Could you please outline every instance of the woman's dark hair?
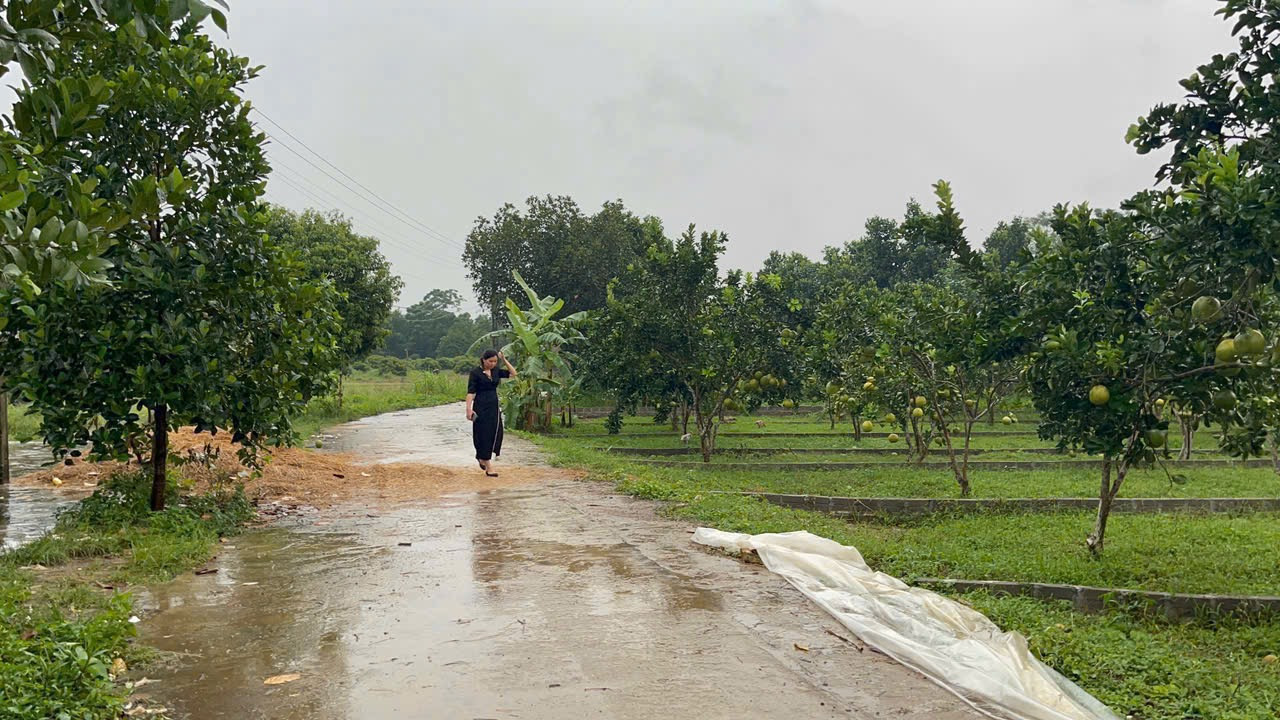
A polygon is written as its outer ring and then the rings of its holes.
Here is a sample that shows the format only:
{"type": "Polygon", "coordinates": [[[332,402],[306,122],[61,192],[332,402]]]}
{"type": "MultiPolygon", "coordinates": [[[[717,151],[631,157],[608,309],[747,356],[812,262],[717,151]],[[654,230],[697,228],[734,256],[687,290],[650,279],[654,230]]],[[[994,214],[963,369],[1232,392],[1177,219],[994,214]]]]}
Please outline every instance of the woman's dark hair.
{"type": "Polygon", "coordinates": [[[482,364],[486,360],[498,356],[498,352],[493,349],[486,349],[482,354],[480,359],[482,364]]]}

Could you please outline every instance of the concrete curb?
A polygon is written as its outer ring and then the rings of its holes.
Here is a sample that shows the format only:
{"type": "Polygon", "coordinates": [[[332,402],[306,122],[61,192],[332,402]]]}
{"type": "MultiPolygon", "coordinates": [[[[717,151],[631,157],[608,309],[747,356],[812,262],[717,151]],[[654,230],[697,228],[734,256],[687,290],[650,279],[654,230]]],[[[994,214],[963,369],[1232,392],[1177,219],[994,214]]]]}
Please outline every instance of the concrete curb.
{"type": "MultiPolygon", "coordinates": [[[[930,461],[921,463],[867,462],[851,462],[733,463],[708,463],[689,461],[650,460],[636,458],[630,462],[659,467],[745,471],[819,471],[864,470],[893,467],[928,470],[950,470],[950,463],[930,461]]],[[[967,466],[972,470],[1055,470],[1099,467],[1100,461],[970,461],[967,466]]],[[[1224,460],[1211,460],[1172,461],[1167,463],[1169,467],[1234,467],[1238,468],[1273,467],[1270,459],[1240,460],[1224,460]]]]}
{"type": "MultiPolygon", "coordinates": [[[[763,438],[810,437],[829,438],[838,437],[852,440],[854,436],[851,431],[825,431],[793,432],[789,431],[773,432],[738,432],[722,430],[718,435],[719,438],[731,437],[744,438],[763,438]]],[[[610,435],[606,433],[553,433],[546,436],[556,438],[599,438],[622,437],[669,437],[678,439],[680,435],[669,430],[659,431],[624,432],[619,435],[610,435]]],[[[1010,436],[1033,437],[1038,436],[1035,431],[1016,430],[1012,431],[975,431],[972,437],[1006,437],[1010,436]]],[[[863,433],[863,438],[887,438],[888,432],[863,433]]]]}
{"type": "MultiPolygon", "coordinates": [[[[861,498],[749,492],[723,492],[727,494],[761,498],[775,505],[847,517],[860,517],[880,515],[924,515],[942,512],[1021,511],[1043,512],[1096,510],[1098,500],[1094,498],[861,498]]],[[[1280,498],[1122,498],[1113,500],[1112,512],[1153,514],[1187,512],[1209,514],[1243,512],[1280,512],[1280,498]]]]}
{"type": "Polygon", "coordinates": [[[1071,602],[1074,609],[1081,612],[1097,613],[1106,609],[1110,602],[1136,602],[1146,605],[1171,620],[1197,616],[1203,613],[1218,613],[1248,615],[1265,613],[1270,614],[1280,611],[1280,596],[1240,596],[1205,594],[1183,594],[1056,584],[926,578],[917,578],[914,585],[936,589],[947,589],[961,592],[984,591],[999,595],[1016,596],[1027,596],[1042,600],[1062,600],[1071,602]]]}
{"type": "MultiPolygon", "coordinates": [[[[903,449],[883,448],[807,448],[764,447],[760,448],[725,448],[716,450],[715,455],[764,455],[777,454],[820,455],[845,454],[850,455],[890,455],[903,453],[903,449]]],[[[695,447],[664,448],[622,447],[609,446],[601,449],[611,453],[623,455],[662,456],[699,455],[700,451],[695,447]]],[[[970,449],[971,456],[998,452],[1057,455],[1067,456],[1055,448],[1007,448],[1003,449],[970,449]]]]}

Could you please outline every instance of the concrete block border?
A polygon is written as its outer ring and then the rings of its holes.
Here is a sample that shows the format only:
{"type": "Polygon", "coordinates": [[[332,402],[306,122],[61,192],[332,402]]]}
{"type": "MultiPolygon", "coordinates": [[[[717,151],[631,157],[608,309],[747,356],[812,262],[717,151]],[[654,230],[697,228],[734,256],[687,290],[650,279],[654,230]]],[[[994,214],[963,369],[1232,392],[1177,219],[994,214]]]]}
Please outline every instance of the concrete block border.
{"type": "MultiPolygon", "coordinates": [[[[865,470],[887,467],[906,467],[914,469],[935,470],[951,469],[948,462],[929,461],[920,463],[868,462],[758,462],[754,463],[740,462],[705,463],[698,461],[653,460],[638,458],[630,461],[635,463],[661,467],[745,471],[820,471],[865,470]]],[[[1075,468],[1090,468],[1099,466],[1100,461],[969,461],[968,468],[980,470],[1057,470],[1075,468]]],[[[1273,467],[1273,461],[1268,459],[1238,460],[1221,459],[1178,461],[1168,463],[1170,467],[1234,467],[1238,468],[1273,467]]]]}
{"type": "MultiPolygon", "coordinates": [[[[1097,506],[1097,498],[861,498],[750,492],[723,492],[729,494],[760,498],[778,506],[824,513],[844,517],[866,517],[880,515],[924,515],[945,512],[1019,511],[1036,512],[1093,511],[1097,506]]],[[[1113,512],[1150,514],[1171,513],[1208,513],[1280,512],[1280,498],[1265,497],[1245,498],[1121,498],[1114,500],[1113,512]]]]}
{"type": "Polygon", "coordinates": [[[1095,613],[1102,612],[1111,603],[1137,603],[1148,607],[1171,620],[1193,617],[1204,614],[1269,615],[1280,612],[1280,596],[1242,596],[1207,594],[1184,594],[1057,584],[929,578],[917,578],[913,584],[925,588],[953,590],[961,592],[984,591],[999,595],[1026,596],[1042,600],[1062,600],[1071,602],[1074,609],[1081,612],[1095,613]]]}
{"type": "MultiPolygon", "coordinates": [[[[803,455],[891,455],[904,453],[903,449],[883,448],[807,448],[762,447],[758,448],[718,448],[714,454],[723,456],[788,454],[803,455]]],[[[621,455],[664,456],[698,455],[700,451],[695,447],[661,448],[627,447],[609,446],[602,449],[608,452],[621,455]]],[[[1005,448],[1003,449],[970,449],[970,455],[978,455],[1001,452],[1067,456],[1055,448],[1005,448]]]]}
{"type": "MultiPolygon", "coordinates": [[[[746,431],[742,432],[728,431],[721,431],[718,438],[802,438],[807,437],[830,438],[838,437],[853,440],[852,431],[790,431],[768,432],[746,431]]],[[[659,431],[654,430],[625,432],[620,435],[611,435],[603,432],[581,433],[552,433],[547,437],[565,438],[656,437],[669,437],[678,439],[679,435],[667,429],[659,431]]],[[[1032,437],[1038,436],[1035,430],[1012,430],[1010,431],[974,431],[973,437],[1009,437],[1013,436],[1032,437]]],[[[888,436],[888,432],[863,433],[863,438],[877,438],[882,439],[888,436]]]]}

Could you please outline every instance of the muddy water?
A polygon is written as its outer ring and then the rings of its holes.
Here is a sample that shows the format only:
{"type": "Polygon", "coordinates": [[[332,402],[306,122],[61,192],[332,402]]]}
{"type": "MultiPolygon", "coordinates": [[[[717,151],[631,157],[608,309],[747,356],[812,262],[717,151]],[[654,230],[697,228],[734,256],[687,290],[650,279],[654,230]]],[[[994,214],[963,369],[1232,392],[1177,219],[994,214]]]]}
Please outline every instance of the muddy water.
{"type": "MultiPolygon", "coordinates": [[[[211,566],[215,574],[191,575],[141,594],[143,641],[172,653],[169,668],[147,673],[158,682],[142,689],[175,718],[376,719],[383,718],[646,718],[865,717],[976,718],[945,693],[900,666],[824,631],[837,627],[781,581],[763,570],[693,549],[684,526],[656,517],[649,504],[613,495],[601,487],[563,479],[544,485],[449,496],[418,505],[344,507],[290,526],[251,532],[231,540],[211,566]],[[267,677],[298,674],[292,683],[265,685],[267,677]]],[[[452,409],[406,414],[400,432],[387,420],[334,433],[364,436],[377,456],[428,452],[423,446],[398,450],[395,437],[434,442],[445,465],[470,452],[440,442],[455,426],[452,409]]]]}
{"type": "MultiPolygon", "coordinates": [[[[0,550],[13,549],[39,537],[52,527],[57,511],[73,503],[74,499],[57,495],[52,491],[41,488],[6,486],[0,485],[0,550]]],[[[37,443],[10,443],[10,464],[12,476],[16,478],[39,469],[53,459],[46,447],[37,443]]]]}

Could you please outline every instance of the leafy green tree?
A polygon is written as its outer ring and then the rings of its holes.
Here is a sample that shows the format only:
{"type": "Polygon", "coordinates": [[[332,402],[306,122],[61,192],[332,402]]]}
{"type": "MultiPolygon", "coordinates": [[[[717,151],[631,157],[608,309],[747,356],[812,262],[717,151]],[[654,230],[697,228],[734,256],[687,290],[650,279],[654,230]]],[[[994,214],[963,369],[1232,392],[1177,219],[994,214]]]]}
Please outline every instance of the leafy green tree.
{"type": "MultiPolygon", "coordinates": [[[[126,27],[138,32],[145,42],[164,38],[172,24],[188,20],[195,24],[212,15],[214,22],[225,29],[225,15],[200,0],[167,7],[127,0],[67,0],[63,2],[13,2],[6,5],[0,21],[0,78],[7,74],[17,62],[27,78],[45,77],[42,87],[29,91],[29,103],[42,111],[26,117],[6,118],[0,133],[0,212],[4,219],[5,242],[0,245],[0,291],[4,305],[26,313],[41,286],[54,282],[82,284],[98,281],[109,263],[101,258],[110,242],[107,234],[122,222],[123,211],[95,195],[95,182],[64,173],[58,162],[68,149],[66,141],[104,122],[98,111],[113,90],[101,76],[74,72],[74,66],[60,63],[59,52],[126,27]],[[45,143],[31,145],[17,135],[30,133],[38,125],[45,143]],[[61,228],[72,228],[66,234],[41,232],[55,218],[61,228]]],[[[6,357],[3,367],[14,367],[6,357]]]]}
{"type": "Polygon", "coordinates": [[[1048,227],[1052,215],[1042,214],[1032,218],[1016,217],[1009,221],[1000,221],[984,241],[983,250],[994,257],[998,267],[1005,267],[1026,262],[1037,244],[1037,240],[1048,227]]]}
{"type": "Polygon", "coordinates": [[[790,356],[782,341],[787,303],[779,276],[773,275],[751,277],[735,271],[720,280],[716,266],[726,240],[720,232],[697,233],[692,225],[676,242],[665,238],[650,245],[644,257],[629,265],[610,287],[610,300],[592,341],[609,350],[598,373],[624,404],[628,394],[668,388],[677,383],[689,396],[704,461],[710,460],[725,410],[743,402],[737,398],[760,393],[747,387],[757,372],[773,374],[779,386],[796,384],[790,356]]]}
{"type": "Polygon", "coordinates": [[[948,255],[924,236],[921,222],[925,214],[918,203],[910,201],[901,222],[878,216],[867,219],[862,237],[847,243],[841,248],[826,248],[821,274],[824,286],[830,291],[848,284],[858,285],[872,284],[880,288],[890,288],[898,283],[934,279],[948,268],[948,255]]]}
{"type": "Polygon", "coordinates": [[[1276,49],[1280,42],[1280,10],[1274,0],[1219,0],[1220,7],[1215,13],[1232,24],[1232,32],[1239,46],[1237,51],[1215,55],[1179,83],[1185,92],[1182,102],[1159,104],[1130,127],[1126,138],[1140,154],[1168,148],[1171,155],[1158,171],[1156,178],[1180,184],[1191,181],[1198,167],[1192,162],[1205,151],[1214,152],[1228,146],[1236,148],[1242,165],[1273,175],[1280,164],[1280,89],[1275,81],[1280,64],[1276,49]]]}
{"type": "MultiPolygon", "coordinates": [[[[1191,179],[1184,185],[1139,194],[1121,211],[1095,211],[1085,206],[1056,209],[1053,244],[1021,269],[1015,283],[1024,290],[1009,322],[1029,354],[1027,383],[1041,420],[1040,433],[1066,446],[1102,455],[1098,513],[1086,545],[1096,554],[1102,553],[1110,508],[1132,466],[1151,464],[1166,453],[1168,422],[1160,408],[1168,401],[1221,427],[1222,448],[1237,455],[1261,455],[1268,430],[1276,425],[1274,360],[1280,360],[1273,341],[1258,330],[1276,325],[1275,268],[1265,257],[1280,250],[1280,199],[1270,190],[1265,172],[1243,167],[1235,150],[1224,153],[1204,152],[1174,174],[1191,179]]],[[[957,231],[951,245],[968,268],[975,266],[957,231]]],[[[983,287],[999,302],[1001,279],[988,274],[983,287]]],[[[941,203],[950,210],[950,193],[940,184],[941,203]]]]}
{"type": "Polygon", "coordinates": [[[463,316],[467,318],[466,334],[470,334],[472,322],[468,316],[457,312],[462,300],[456,291],[445,289],[434,289],[404,312],[395,311],[388,317],[386,349],[389,354],[404,357],[450,357],[464,352],[482,332],[471,334],[460,348],[456,342],[451,342],[449,352],[441,352],[441,346],[444,339],[463,316]]]}
{"type": "Polygon", "coordinates": [[[297,254],[311,281],[329,282],[338,292],[335,305],[342,322],[340,349],[348,364],[364,358],[380,346],[388,332],[387,325],[392,307],[398,299],[404,282],[391,271],[390,264],[381,253],[377,239],[356,233],[349,219],[334,211],[326,214],[313,210],[297,213],[281,207],[270,207],[267,232],[277,247],[297,254]]]}
{"type": "Polygon", "coordinates": [[[604,307],[608,282],[646,247],[650,238],[661,234],[661,225],[653,218],[640,219],[626,210],[620,201],[608,202],[594,215],[586,216],[572,199],[566,196],[529,197],[523,213],[510,204],[503,205],[492,219],[479,217],[467,239],[464,257],[475,292],[482,305],[496,318],[501,315],[505,298],[519,296],[523,290],[512,280],[512,272],[519,272],[532,285],[565,300],[567,311],[576,312],[604,307]]]}
{"type": "MultiPolygon", "coordinates": [[[[57,284],[81,287],[101,281],[109,262],[102,258],[110,244],[109,233],[125,221],[125,210],[95,195],[96,182],[59,171],[58,160],[67,150],[66,141],[102,122],[97,112],[112,91],[101,76],[77,76],[69,66],[57,67],[53,50],[129,26],[140,30],[147,38],[164,34],[171,25],[189,17],[196,22],[214,12],[201,1],[168,8],[125,0],[67,0],[63,2],[18,2],[6,4],[0,17],[0,78],[8,73],[16,62],[30,78],[42,74],[50,80],[34,95],[44,112],[25,121],[42,127],[46,143],[32,145],[18,137],[13,118],[7,116],[0,127],[0,261],[0,413],[8,403],[8,392],[23,360],[19,345],[23,329],[10,318],[33,315],[41,289],[57,284]]],[[[0,448],[0,483],[8,480],[7,448],[0,448]]],[[[219,10],[213,20],[225,26],[225,18],[219,10]]],[[[7,443],[7,436],[0,431],[0,446],[7,443]]]]}
{"type": "Polygon", "coordinates": [[[488,333],[490,324],[488,319],[479,317],[473,318],[467,313],[462,313],[454,318],[448,330],[440,340],[437,346],[435,355],[440,358],[453,357],[465,354],[476,344],[477,340],[488,333]]]}
{"type": "MultiPolygon", "coordinates": [[[[57,168],[63,176],[92,177],[95,195],[128,209],[128,220],[113,232],[104,284],[82,291],[52,287],[34,304],[21,340],[24,365],[20,388],[42,415],[44,439],[60,452],[90,442],[95,455],[124,458],[148,436],[140,410],[150,413],[149,443],[153,475],[152,508],[164,507],[169,430],[190,423],[200,432],[228,428],[248,460],[261,442],[291,438],[289,419],[314,394],[328,390],[341,360],[333,290],[326,284],[311,283],[265,239],[266,210],[259,203],[267,171],[261,134],[255,130],[239,93],[258,70],[198,32],[194,17],[168,35],[140,34],[144,23],[89,37],[51,52],[54,67],[73,68],[84,83],[101,76],[113,92],[95,122],[67,140],[57,168]]],[[[65,77],[35,68],[14,109],[15,127],[33,148],[54,139],[39,118],[46,109],[41,98],[65,77]]],[[[52,181],[41,191],[58,197],[66,186],[52,181]]],[[[46,225],[42,232],[65,233],[64,227],[46,225]]]]}

